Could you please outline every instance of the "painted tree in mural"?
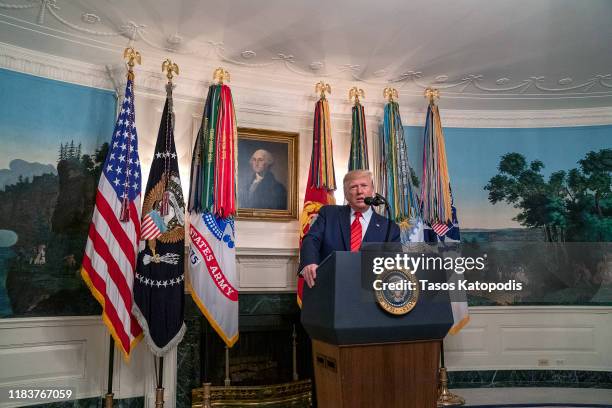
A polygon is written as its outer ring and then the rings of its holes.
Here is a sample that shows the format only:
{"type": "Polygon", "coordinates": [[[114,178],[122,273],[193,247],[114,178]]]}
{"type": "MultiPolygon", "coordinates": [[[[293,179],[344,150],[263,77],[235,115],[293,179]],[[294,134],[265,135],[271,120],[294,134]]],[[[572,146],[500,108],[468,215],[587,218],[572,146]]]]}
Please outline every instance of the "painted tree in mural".
{"type": "Polygon", "coordinates": [[[507,202],[521,211],[514,219],[524,226],[530,228],[543,228],[547,242],[583,241],[612,241],[612,149],[603,149],[597,152],[591,151],[582,159],[578,161],[579,167],[567,171],[558,171],[553,173],[546,179],[542,172],[545,164],[537,159],[528,164],[524,156],[519,153],[508,153],[502,156],[498,168],[499,174],[491,178],[484,189],[488,191],[490,203],[507,202]]]}

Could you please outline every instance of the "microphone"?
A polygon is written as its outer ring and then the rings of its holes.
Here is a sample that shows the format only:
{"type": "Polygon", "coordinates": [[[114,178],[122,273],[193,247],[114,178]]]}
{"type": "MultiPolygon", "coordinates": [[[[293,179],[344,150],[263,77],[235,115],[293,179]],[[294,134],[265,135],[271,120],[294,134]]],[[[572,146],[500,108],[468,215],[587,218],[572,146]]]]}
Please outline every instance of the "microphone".
{"type": "Polygon", "coordinates": [[[385,205],[385,208],[387,217],[387,224],[385,240],[384,242],[389,242],[389,238],[391,226],[390,211],[390,207],[388,201],[383,196],[377,193],[372,197],[366,197],[364,200],[364,204],[372,206],[379,206],[383,204],[385,205]]]}
{"type": "Polygon", "coordinates": [[[367,205],[375,206],[379,206],[386,203],[387,202],[385,198],[381,195],[377,193],[376,193],[374,197],[366,197],[363,202],[367,205]]]}

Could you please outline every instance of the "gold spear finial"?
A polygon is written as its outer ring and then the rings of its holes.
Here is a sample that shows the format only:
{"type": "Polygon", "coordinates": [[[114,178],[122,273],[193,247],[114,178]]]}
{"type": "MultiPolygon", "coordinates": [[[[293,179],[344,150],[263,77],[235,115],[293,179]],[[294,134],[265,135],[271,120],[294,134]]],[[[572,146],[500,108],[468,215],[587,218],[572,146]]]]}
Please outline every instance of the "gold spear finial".
{"type": "Polygon", "coordinates": [[[355,105],[359,104],[360,102],[359,98],[365,98],[365,94],[364,90],[355,86],[349,90],[349,100],[353,101],[355,105]]]}
{"type": "Polygon", "coordinates": [[[331,95],[331,87],[329,84],[325,83],[322,80],[315,85],[315,92],[319,93],[320,97],[322,100],[326,98],[326,93],[330,93],[331,95]]]}
{"type": "Polygon", "coordinates": [[[438,89],[432,88],[430,87],[425,89],[424,93],[424,97],[428,99],[430,105],[434,105],[436,99],[440,99],[440,93],[438,89]]]}
{"type": "Polygon", "coordinates": [[[133,68],[136,63],[140,65],[141,63],[141,56],[139,52],[135,51],[132,47],[129,47],[124,50],[124,56],[123,54],[124,59],[127,59],[128,71],[128,80],[134,80],[134,75],[133,68]]]}
{"type": "Polygon", "coordinates": [[[179,68],[177,64],[172,62],[170,59],[166,59],[162,64],[162,72],[166,72],[168,83],[172,84],[173,74],[179,75],[179,68]]]}
{"type": "Polygon", "coordinates": [[[398,93],[398,92],[395,88],[387,87],[383,89],[383,97],[386,99],[390,102],[394,102],[394,100],[399,98],[398,93]]]}
{"type": "Polygon", "coordinates": [[[216,69],[215,70],[213,74],[213,81],[219,84],[223,84],[225,80],[226,81],[229,82],[230,80],[230,75],[228,71],[220,67],[216,69]]]}

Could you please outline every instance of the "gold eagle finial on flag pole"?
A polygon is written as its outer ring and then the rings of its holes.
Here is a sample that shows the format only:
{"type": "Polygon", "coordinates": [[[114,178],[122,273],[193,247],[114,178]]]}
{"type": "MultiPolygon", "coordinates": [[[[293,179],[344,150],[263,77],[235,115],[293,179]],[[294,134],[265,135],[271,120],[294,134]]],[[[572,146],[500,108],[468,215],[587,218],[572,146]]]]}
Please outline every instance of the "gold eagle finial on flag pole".
{"type": "Polygon", "coordinates": [[[394,102],[394,100],[399,99],[398,92],[395,88],[387,87],[383,89],[383,97],[389,101],[387,102],[394,102]]]}
{"type": "Polygon", "coordinates": [[[329,84],[325,83],[322,80],[315,85],[315,92],[319,93],[320,97],[321,100],[326,99],[325,93],[329,93],[331,94],[331,87],[329,84]]]}
{"type": "Polygon", "coordinates": [[[440,99],[440,94],[439,90],[434,88],[429,87],[425,89],[424,93],[424,97],[428,99],[430,105],[434,105],[436,99],[440,99]]]}
{"type": "Polygon", "coordinates": [[[213,72],[213,81],[217,83],[222,85],[225,81],[229,82],[230,80],[230,75],[228,71],[220,67],[213,72]]]}
{"type": "Polygon", "coordinates": [[[133,47],[129,47],[124,50],[124,56],[123,54],[124,59],[127,59],[128,71],[128,79],[134,81],[134,75],[133,68],[136,63],[140,65],[141,63],[141,56],[139,52],[135,51],[133,47]]]}
{"type": "Polygon", "coordinates": [[[168,81],[171,85],[174,74],[179,75],[179,68],[177,64],[172,62],[168,57],[162,64],[162,72],[166,72],[168,81]]]}
{"type": "Polygon", "coordinates": [[[359,104],[360,102],[359,98],[365,98],[365,94],[364,90],[355,86],[356,87],[352,87],[349,91],[349,100],[353,101],[355,105],[359,104]]]}

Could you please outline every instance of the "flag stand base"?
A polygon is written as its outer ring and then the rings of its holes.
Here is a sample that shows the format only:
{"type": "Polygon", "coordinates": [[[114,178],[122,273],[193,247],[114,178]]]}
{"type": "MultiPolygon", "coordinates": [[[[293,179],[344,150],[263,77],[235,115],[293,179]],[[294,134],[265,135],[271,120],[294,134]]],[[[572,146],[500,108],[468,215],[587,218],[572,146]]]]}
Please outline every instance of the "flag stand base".
{"type": "Polygon", "coordinates": [[[107,393],[106,395],[105,393],[104,403],[104,407],[107,408],[112,408],[113,406],[113,400],[114,394],[112,393],[107,393]]]}
{"type": "Polygon", "coordinates": [[[203,386],[203,408],[211,408],[211,383],[204,383],[203,386]]]}
{"type": "Polygon", "coordinates": [[[252,386],[214,386],[210,383],[204,383],[201,388],[192,389],[192,407],[205,408],[218,407],[285,407],[304,408],[312,406],[312,383],[310,379],[279,384],[252,386]]]}
{"type": "Polygon", "coordinates": [[[158,408],[163,408],[164,404],[164,388],[162,387],[158,387],[156,390],[156,396],[155,407],[158,408]]]}
{"type": "Polygon", "coordinates": [[[445,367],[441,367],[439,370],[439,394],[437,402],[437,407],[460,406],[465,404],[465,399],[461,397],[450,392],[448,388],[448,378],[447,371],[445,367]]]}

